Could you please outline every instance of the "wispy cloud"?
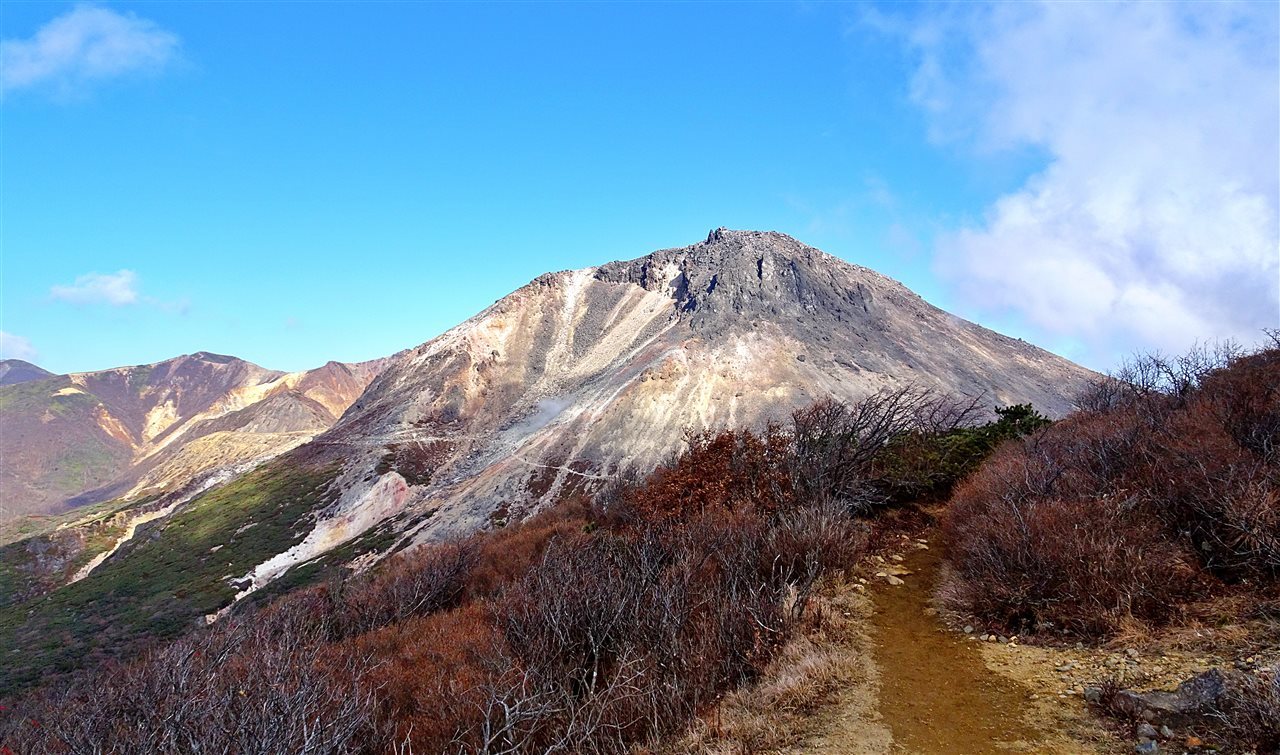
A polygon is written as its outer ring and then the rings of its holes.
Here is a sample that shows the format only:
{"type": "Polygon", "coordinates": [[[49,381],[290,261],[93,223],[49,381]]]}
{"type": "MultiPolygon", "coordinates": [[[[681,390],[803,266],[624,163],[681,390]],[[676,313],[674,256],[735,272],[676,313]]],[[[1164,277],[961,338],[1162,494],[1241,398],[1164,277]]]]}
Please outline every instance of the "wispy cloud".
{"type": "Polygon", "coordinates": [[[27,361],[36,361],[38,353],[29,340],[23,337],[2,331],[0,331],[0,359],[19,359],[27,361]]]}
{"type": "Polygon", "coordinates": [[[979,221],[942,234],[937,251],[937,267],[973,309],[1017,313],[1042,332],[1081,340],[1099,363],[1132,349],[1181,350],[1194,340],[1227,337],[1256,340],[1260,329],[1280,322],[1280,138],[1280,100],[1276,6],[1269,4],[1134,3],[1003,4],[987,6],[948,6],[904,27],[873,18],[883,29],[900,30],[918,59],[910,96],[929,116],[935,139],[979,150],[1037,147],[1049,157],[1044,170],[990,206],[979,221]]]}
{"type": "Polygon", "coordinates": [[[80,5],[48,22],[27,39],[6,39],[0,42],[0,95],[22,90],[42,90],[61,96],[76,94],[89,84],[131,74],[159,71],[176,58],[180,44],[179,37],[149,20],[90,5],[80,5]]]}
{"type": "Polygon", "coordinates": [[[138,279],[135,272],[126,269],[110,274],[91,273],[77,277],[74,283],[69,285],[55,285],[50,290],[50,295],[53,299],[78,304],[105,304],[113,306],[125,306],[139,302],[138,279]]]}

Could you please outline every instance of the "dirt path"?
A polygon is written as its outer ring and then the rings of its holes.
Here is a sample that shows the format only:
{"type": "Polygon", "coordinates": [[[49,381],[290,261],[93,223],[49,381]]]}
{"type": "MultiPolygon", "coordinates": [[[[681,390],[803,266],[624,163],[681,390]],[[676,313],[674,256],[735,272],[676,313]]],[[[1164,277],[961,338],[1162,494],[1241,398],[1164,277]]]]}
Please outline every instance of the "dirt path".
{"type": "Polygon", "coordinates": [[[912,541],[904,541],[900,564],[891,559],[873,570],[883,575],[870,580],[866,618],[869,650],[867,683],[847,691],[833,708],[822,715],[821,732],[793,751],[825,755],[859,755],[901,753],[916,755],[980,755],[1018,753],[1077,754],[1101,751],[1068,731],[1056,712],[1020,682],[988,665],[983,653],[1004,650],[1006,646],[988,647],[942,625],[931,603],[943,557],[937,548],[920,548],[912,541]]]}
{"type": "Polygon", "coordinates": [[[874,656],[880,677],[880,712],[893,734],[896,751],[916,753],[963,753],[971,755],[1045,750],[1019,715],[1029,694],[1017,684],[989,671],[978,648],[962,636],[944,629],[930,603],[941,560],[940,551],[911,548],[899,570],[904,584],[893,586],[883,579],[876,580],[872,621],[875,650],[874,656]]]}

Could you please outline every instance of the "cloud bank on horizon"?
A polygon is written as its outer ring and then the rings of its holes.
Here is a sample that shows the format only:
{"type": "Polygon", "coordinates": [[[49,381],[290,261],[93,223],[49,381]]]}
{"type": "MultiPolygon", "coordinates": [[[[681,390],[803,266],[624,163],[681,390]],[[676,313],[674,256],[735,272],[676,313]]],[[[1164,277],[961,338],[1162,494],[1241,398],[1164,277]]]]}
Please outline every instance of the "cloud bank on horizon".
{"type": "Polygon", "coordinates": [[[161,70],[176,58],[180,43],[177,36],[154,23],[130,13],[121,14],[107,8],[89,5],[79,5],[49,21],[27,39],[6,39],[0,42],[0,95],[23,90],[43,91],[57,97],[77,96],[90,84],[124,76],[161,70]]]}
{"type": "Polygon", "coordinates": [[[1014,313],[1051,338],[1073,340],[1098,362],[1136,350],[1183,351],[1194,342],[1227,338],[1257,343],[1264,328],[1280,326],[1280,67],[1277,62],[1276,5],[1266,4],[1170,3],[1006,3],[981,6],[951,6],[913,25],[886,24],[906,39],[917,61],[910,97],[928,113],[934,140],[980,151],[1032,148],[1043,151],[1048,164],[1016,190],[997,199],[978,220],[943,233],[936,244],[935,269],[976,313],[1014,313]]]}

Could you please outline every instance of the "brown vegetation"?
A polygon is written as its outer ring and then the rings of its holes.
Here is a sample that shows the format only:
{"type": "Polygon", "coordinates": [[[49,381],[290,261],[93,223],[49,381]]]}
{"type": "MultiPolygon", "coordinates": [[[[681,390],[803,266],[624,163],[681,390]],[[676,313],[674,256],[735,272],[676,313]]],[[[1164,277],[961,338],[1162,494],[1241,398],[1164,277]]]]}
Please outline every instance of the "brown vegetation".
{"type": "MultiPolygon", "coordinates": [[[[688,450],[640,482],[617,485],[590,499],[575,493],[546,513],[457,542],[441,544],[391,559],[366,575],[296,591],[255,612],[248,610],[124,665],[107,665],[27,697],[0,718],[0,740],[23,753],[59,753],[113,751],[215,750],[229,752],[622,752],[685,729],[688,722],[764,672],[798,627],[820,627],[810,599],[820,576],[847,569],[865,548],[865,528],[854,515],[889,501],[909,483],[930,489],[950,484],[1001,438],[1037,418],[1027,407],[1003,410],[1000,422],[966,429],[977,405],[943,400],[924,391],[883,392],[851,407],[828,401],[796,414],[792,427],[690,435],[688,450]]],[[[793,692],[812,699],[820,684],[793,692]]]]}
{"type": "Polygon", "coordinates": [[[1113,377],[1100,380],[1081,397],[1080,411],[1060,423],[1004,448],[957,490],[946,526],[953,572],[942,592],[951,605],[1011,632],[1056,630],[1086,636],[1109,635],[1134,619],[1160,625],[1176,620],[1190,600],[1247,585],[1273,588],[1280,573],[1280,347],[1245,354],[1233,349],[1197,350],[1181,358],[1142,357],[1113,377]]]}

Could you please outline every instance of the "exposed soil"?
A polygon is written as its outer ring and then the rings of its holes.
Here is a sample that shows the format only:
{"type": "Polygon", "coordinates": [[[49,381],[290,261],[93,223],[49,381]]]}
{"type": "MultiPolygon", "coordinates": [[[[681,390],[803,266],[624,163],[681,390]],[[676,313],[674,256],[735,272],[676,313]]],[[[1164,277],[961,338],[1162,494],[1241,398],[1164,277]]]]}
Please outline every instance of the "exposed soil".
{"type": "Polygon", "coordinates": [[[902,542],[883,551],[890,557],[875,556],[869,573],[866,652],[869,668],[865,682],[845,691],[834,706],[814,719],[821,733],[807,739],[797,752],[846,755],[884,753],[979,755],[1013,753],[1114,753],[1116,742],[1090,718],[1078,702],[1035,693],[1027,684],[1028,675],[1009,673],[1008,665],[991,662],[1021,650],[1014,645],[983,644],[942,624],[931,600],[943,559],[940,550],[899,534],[902,542]]]}
{"type": "Polygon", "coordinates": [[[898,587],[878,580],[874,594],[875,610],[871,618],[875,637],[874,654],[881,678],[880,710],[893,734],[896,750],[905,752],[986,754],[1025,751],[1045,751],[1035,732],[1019,716],[1028,694],[1020,685],[995,674],[987,668],[978,649],[942,626],[930,601],[934,580],[941,558],[938,549],[912,549],[903,563],[902,583],[898,587]]]}

